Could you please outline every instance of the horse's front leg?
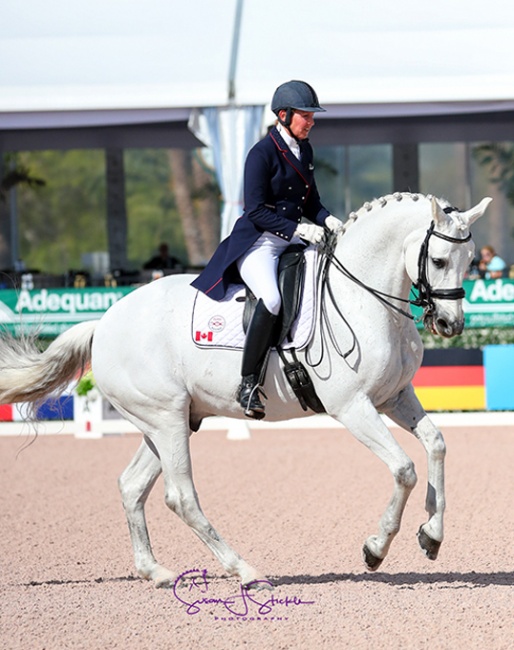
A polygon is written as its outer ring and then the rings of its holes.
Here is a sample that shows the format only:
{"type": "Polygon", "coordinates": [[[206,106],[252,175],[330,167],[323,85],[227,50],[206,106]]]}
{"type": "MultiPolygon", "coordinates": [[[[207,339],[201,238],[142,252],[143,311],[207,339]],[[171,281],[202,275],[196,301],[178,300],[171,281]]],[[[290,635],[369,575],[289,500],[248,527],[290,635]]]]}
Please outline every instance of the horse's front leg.
{"type": "Polygon", "coordinates": [[[432,560],[436,559],[444,536],[443,521],[445,506],[444,473],[444,464],[446,448],[442,434],[431,421],[424,410],[414,392],[412,384],[399,393],[395,400],[384,407],[384,411],[390,418],[404,429],[413,433],[420,440],[424,447],[427,455],[428,473],[428,479],[426,499],[426,510],[429,516],[428,521],[420,527],[418,534],[419,543],[428,558],[432,560]]]}
{"type": "Polygon", "coordinates": [[[394,478],[394,488],[392,496],[380,521],[378,534],[369,537],[364,544],[363,553],[365,564],[371,570],[376,570],[384,559],[394,538],[400,529],[401,520],[407,500],[417,480],[413,463],[398,444],[372,404],[367,397],[356,397],[352,403],[337,419],[345,425],[355,437],[363,443],[387,465],[394,478]]]}

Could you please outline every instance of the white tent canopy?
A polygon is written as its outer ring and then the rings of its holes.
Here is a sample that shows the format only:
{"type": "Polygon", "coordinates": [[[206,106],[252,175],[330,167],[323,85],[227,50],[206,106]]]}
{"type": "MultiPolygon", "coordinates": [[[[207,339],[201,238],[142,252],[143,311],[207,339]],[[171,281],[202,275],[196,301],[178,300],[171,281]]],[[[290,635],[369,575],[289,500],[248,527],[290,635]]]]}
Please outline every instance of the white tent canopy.
{"type": "Polygon", "coordinates": [[[195,133],[204,142],[209,142],[218,158],[217,173],[226,203],[222,220],[224,234],[240,211],[242,166],[246,151],[259,136],[259,129],[274,118],[266,107],[276,86],[290,79],[304,79],[314,86],[327,113],[319,114],[312,138],[314,144],[408,143],[447,141],[514,140],[514,6],[502,0],[443,0],[343,2],[339,0],[179,0],[25,0],[4,2],[0,24],[0,152],[64,148],[195,147],[200,143],[189,128],[191,117],[198,117],[195,133]],[[229,103],[229,78],[232,71],[235,94],[229,103]],[[235,30],[237,9],[242,7],[240,30],[235,30]]]}
{"type": "Polygon", "coordinates": [[[260,119],[277,85],[290,79],[304,79],[314,86],[327,112],[318,115],[312,139],[314,144],[413,143],[423,141],[514,140],[514,7],[503,0],[443,0],[343,2],[339,0],[187,0],[46,0],[3,3],[0,27],[0,151],[62,148],[193,147],[200,143],[188,127],[193,116],[196,126],[193,132],[214,150],[218,179],[225,198],[223,235],[240,212],[242,167],[246,151],[260,135],[260,128],[274,118],[268,109],[260,119]],[[232,71],[235,94],[229,103],[229,78],[232,71]],[[237,9],[242,8],[240,30],[235,30],[237,9]]]}
{"type": "MultiPolygon", "coordinates": [[[[434,0],[352,3],[335,0],[244,0],[235,82],[238,105],[266,105],[276,85],[293,77],[309,81],[316,89],[323,105],[338,107],[337,116],[392,116],[418,109],[430,114],[468,102],[477,110],[514,109],[514,7],[503,0],[434,0]]],[[[51,124],[68,127],[104,124],[129,124],[160,119],[183,119],[184,108],[226,105],[228,96],[228,77],[237,0],[191,0],[184,2],[177,0],[47,0],[4,3],[0,33],[0,130],[47,127],[51,124]]]]}

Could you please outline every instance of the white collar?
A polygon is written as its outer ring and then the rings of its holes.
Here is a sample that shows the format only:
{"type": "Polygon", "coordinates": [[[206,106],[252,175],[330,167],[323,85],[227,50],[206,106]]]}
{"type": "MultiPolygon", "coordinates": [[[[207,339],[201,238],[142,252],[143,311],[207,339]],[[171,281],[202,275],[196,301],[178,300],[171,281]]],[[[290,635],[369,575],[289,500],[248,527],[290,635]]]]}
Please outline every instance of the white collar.
{"type": "Polygon", "coordinates": [[[296,139],[290,135],[290,134],[287,130],[280,122],[277,126],[277,129],[287,145],[296,158],[300,160],[300,147],[296,139]]]}

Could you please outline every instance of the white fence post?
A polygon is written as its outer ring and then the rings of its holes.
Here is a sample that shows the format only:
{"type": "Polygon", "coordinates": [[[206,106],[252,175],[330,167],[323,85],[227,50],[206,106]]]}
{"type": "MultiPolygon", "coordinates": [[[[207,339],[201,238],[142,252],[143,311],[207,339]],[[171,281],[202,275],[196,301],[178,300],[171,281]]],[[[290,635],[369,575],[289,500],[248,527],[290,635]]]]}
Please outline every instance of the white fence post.
{"type": "Polygon", "coordinates": [[[232,440],[246,440],[251,438],[249,424],[246,421],[235,419],[230,421],[227,433],[227,439],[232,440]]]}

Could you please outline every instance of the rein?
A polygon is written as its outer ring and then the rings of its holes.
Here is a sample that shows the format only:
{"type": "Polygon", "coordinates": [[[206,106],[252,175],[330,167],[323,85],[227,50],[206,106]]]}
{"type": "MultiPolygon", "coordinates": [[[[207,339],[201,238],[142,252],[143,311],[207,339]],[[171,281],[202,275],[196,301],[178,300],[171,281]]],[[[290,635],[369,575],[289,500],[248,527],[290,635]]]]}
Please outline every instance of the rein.
{"type": "Polygon", "coordinates": [[[310,367],[315,367],[322,362],[325,336],[324,328],[328,328],[328,334],[337,352],[341,357],[346,358],[352,353],[356,346],[357,340],[354,332],[338,305],[332,290],[329,275],[329,270],[332,265],[346,277],[371,294],[384,304],[407,318],[414,320],[413,314],[392,302],[392,300],[416,306],[422,307],[425,313],[431,314],[435,308],[434,300],[438,299],[451,300],[458,300],[465,297],[465,291],[463,287],[447,289],[432,289],[428,279],[428,251],[430,238],[434,236],[449,242],[458,244],[470,241],[471,233],[465,238],[457,238],[435,231],[435,222],[432,221],[421,246],[418,258],[418,280],[412,285],[418,292],[418,297],[414,299],[406,299],[383,292],[371,287],[352,274],[335,255],[335,248],[338,236],[332,232],[326,232],[324,242],[319,246],[322,253],[320,265],[318,272],[318,281],[320,288],[320,306],[321,348],[319,362],[309,362],[310,367]],[[325,305],[327,291],[330,299],[339,316],[345,323],[352,333],[353,343],[350,349],[345,352],[340,350],[328,318],[325,305]]]}

